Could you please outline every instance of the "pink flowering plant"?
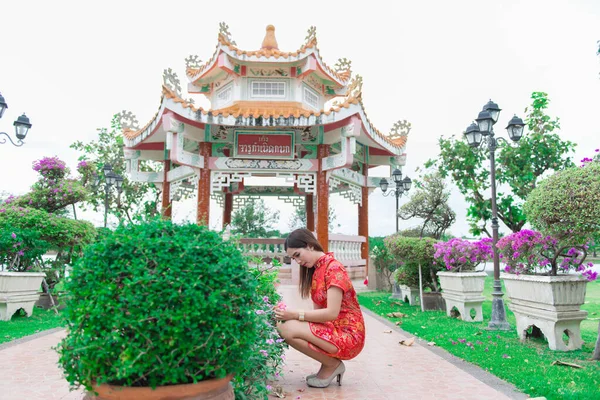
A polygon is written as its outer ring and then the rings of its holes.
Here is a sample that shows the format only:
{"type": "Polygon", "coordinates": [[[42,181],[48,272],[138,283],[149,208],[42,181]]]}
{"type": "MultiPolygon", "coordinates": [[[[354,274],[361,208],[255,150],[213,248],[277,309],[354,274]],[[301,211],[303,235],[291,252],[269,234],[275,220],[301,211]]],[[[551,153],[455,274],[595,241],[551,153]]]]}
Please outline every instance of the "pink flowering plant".
{"type": "Polygon", "coordinates": [[[434,255],[435,263],[443,265],[448,271],[459,272],[474,271],[478,265],[491,259],[493,255],[492,242],[492,238],[485,238],[478,241],[470,241],[459,238],[454,238],[446,242],[442,242],[434,244],[435,253],[434,255]]]}
{"type": "Polygon", "coordinates": [[[10,202],[22,207],[28,207],[45,210],[52,213],[62,211],[68,206],[85,200],[87,195],[87,191],[79,181],[74,179],[68,178],[70,172],[65,163],[57,157],[45,157],[33,163],[33,170],[37,171],[40,175],[38,181],[31,187],[31,191],[24,195],[10,199],[10,202]]]}
{"type": "Polygon", "coordinates": [[[244,365],[244,371],[234,377],[233,384],[236,398],[245,399],[251,399],[266,398],[273,391],[272,382],[281,376],[283,369],[284,353],[288,346],[280,336],[276,328],[275,308],[285,309],[286,305],[281,301],[281,297],[277,292],[275,286],[277,279],[278,269],[268,264],[264,264],[259,257],[254,258],[250,257],[249,264],[257,265],[249,270],[259,284],[256,291],[262,299],[254,306],[254,312],[257,318],[258,339],[252,346],[251,356],[242,361],[244,365]]]}
{"type": "MultiPolygon", "coordinates": [[[[524,273],[543,273],[556,276],[559,272],[579,272],[589,280],[595,280],[598,274],[591,270],[592,263],[584,264],[589,247],[589,243],[597,239],[600,231],[600,209],[598,198],[600,191],[600,156],[596,154],[593,158],[585,158],[581,167],[570,168],[559,171],[540,182],[527,198],[523,208],[528,221],[536,231],[522,231],[511,235],[503,240],[504,246],[503,260],[511,270],[507,272],[524,273]]],[[[600,152],[597,148],[596,153],[600,152]]]]}
{"type": "Polygon", "coordinates": [[[591,269],[593,263],[584,264],[587,253],[587,246],[577,246],[560,244],[559,240],[550,236],[545,236],[539,232],[531,230],[522,230],[500,239],[497,244],[501,261],[505,264],[504,271],[508,273],[521,274],[534,274],[555,276],[560,273],[565,274],[575,271],[579,273],[590,281],[597,279],[597,273],[591,269]]]}

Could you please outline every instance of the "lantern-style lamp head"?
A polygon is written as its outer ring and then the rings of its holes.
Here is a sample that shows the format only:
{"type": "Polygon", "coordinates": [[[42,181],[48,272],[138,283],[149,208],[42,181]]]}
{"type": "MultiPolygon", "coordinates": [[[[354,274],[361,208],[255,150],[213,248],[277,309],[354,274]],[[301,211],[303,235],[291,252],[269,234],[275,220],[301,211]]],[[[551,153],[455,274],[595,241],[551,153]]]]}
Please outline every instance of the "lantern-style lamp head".
{"type": "Polygon", "coordinates": [[[106,176],[112,172],[112,168],[111,164],[107,163],[103,165],[103,172],[105,176],[106,176]]]}
{"type": "Polygon", "coordinates": [[[105,176],[107,184],[110,186],[114,184],[115,184],[117,176],[114,172],[110,171],[105,176]]]}
{"type": "Polygon", "coordinates": [[[478,116],[476,120],[479,129],[482,135],[488,135],[492,130],[492,128],[494,121],[491,115],[488,111],[481,111],[478,116]]]}
{"type": "Polygon", "coordinates": [[[482,141],[483,138],[478,126],[474,123],[472,123],[466,130],[464,133],[466,140],[467,138],[467,143],[472,147],[478,147],[482,141]]]}
{"type": "Polygon", "coordinates": [[[123,183],[124,179],[122,176],[118,175],[115,176],[115,181],[116,187],[119,193],[121,193],[123,189],[122,188],[123,183]]]}
{"type": "Polygon", "coordinates": [[[518,142],[521,138],[523,134],[524,127],[525,125],[521,118],[514,115],[512,119],[510,120],[508,125],[506,128],[508,132],[509,138],[515,142],[518,142]]]}
{"type": "Polygon", "coordinates": [[[8,107],[6,102],[5,101],[4,97],[0,94],[0,118],[3,116],[4,112],[8,107]]]}
{"type": "Polygon", "coordinates": [[[393,170],[392,177],[393,181],[397,184],[402,182],[402,172],[397,168],[393,170]]]}
{"type": "Polygon", "coordinates": [[[409,177],[405,177],[402,182],[403,187],[404,191],[408,191],[410,190],[412,185],[412,181],[409,177]]]}
{"type": "Polygon", "coordinates": [[[499,108],[498,104],[495,103],[490,99],[486,105],[484,106],[482,110],[488,112],[493,120],[494,125],[498,120],[501,109],[499,108]]]}
{"type": "Polygon", "coordinates": [[[388,187],[388,182],[386,178],[382,178],[379,183],[379,185],[383,193],[385,193],[387,191],[388,187]]]}
{"type": "Polygon", "coordinates": [[[16,119],[14,122],[15,130],[16,137],[20,140],[22,140],[26,138],[28,132],[32,125],[29,119],[24,113],[16,119]]]}

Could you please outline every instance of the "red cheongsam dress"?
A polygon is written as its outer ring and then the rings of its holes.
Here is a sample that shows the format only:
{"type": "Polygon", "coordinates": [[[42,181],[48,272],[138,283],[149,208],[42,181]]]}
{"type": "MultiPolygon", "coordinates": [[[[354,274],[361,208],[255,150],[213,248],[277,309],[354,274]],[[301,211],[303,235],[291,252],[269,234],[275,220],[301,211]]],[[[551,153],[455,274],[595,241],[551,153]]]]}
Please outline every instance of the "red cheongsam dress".
{"type": "Polygon", "coordinates": [[[322,323],[309,322],[310,329],[314,335],[334,345],[339,349],[336,353],[329,353],[309,343],[310,347],[317,351],[342,360],[348,360],[357,356],[363,348],[365,339],[365,329],[363,316],[357,298],[355,290],[343,265],[333,257],[333,253],[327,253],[315,262],[315,269],[312,279],[311,296],[316,308],[327,308],[327,290],[333,286],[338,287],[343,290],[343,294],[340,312],[336,320],[322,323]]]}

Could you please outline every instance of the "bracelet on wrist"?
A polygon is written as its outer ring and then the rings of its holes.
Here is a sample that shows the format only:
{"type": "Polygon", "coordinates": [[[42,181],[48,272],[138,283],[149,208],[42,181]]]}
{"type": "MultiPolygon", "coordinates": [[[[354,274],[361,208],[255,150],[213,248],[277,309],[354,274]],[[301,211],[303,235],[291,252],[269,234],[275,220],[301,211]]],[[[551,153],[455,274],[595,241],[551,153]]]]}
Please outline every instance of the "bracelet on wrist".
{"type": "Polygon", "coordinates": [[[299,316],[298,314],[298,320],[301,321],[305,321],[305,314],[304,310],[299,310],[298,312],[299,316]]]}

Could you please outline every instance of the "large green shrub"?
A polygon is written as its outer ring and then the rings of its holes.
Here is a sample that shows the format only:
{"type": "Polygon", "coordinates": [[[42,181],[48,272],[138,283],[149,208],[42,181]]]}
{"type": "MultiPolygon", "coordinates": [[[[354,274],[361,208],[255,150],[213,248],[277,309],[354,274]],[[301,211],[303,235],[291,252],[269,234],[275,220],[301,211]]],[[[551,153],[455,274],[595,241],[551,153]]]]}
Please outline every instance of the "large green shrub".
{"type": "Polygon", "coordinates": [[[397,283],[414,287],[419,285],[418,276],[419,265],[421,265],[422,273],[423,287],[431,290],[437,292],[439,287],[439,282],[436,274],[439,269],[439,265],[436,265],[433,257],[435,252],[434,245],[437,241],[431,238],[421,238],[405,237],[398,235],[392,235],[385,239],[385,244],[388,250],[397,261],[402,263],[395,274],[397,283]]]}
{"type": "Polygon", "coordinates": [[[94,382],[130,386],[158,386],[189,383],[241,373],[244,368],[244,361],[252,357],[253,345],[257,340],[259,315],[254,311],[262,301],[257,294],[257,281],[249,271],[240,251],[230,242],[224,242],[218,234],[196,224],[176,225],[168,221],[154,220],[147,223],[120,227],[86,249],[84,256],[76,264],[66,285],[71,294],[65,311],[68,333],[58,346],[59,360],[71,385],[83,385],[89,390],[94,382]]]}

